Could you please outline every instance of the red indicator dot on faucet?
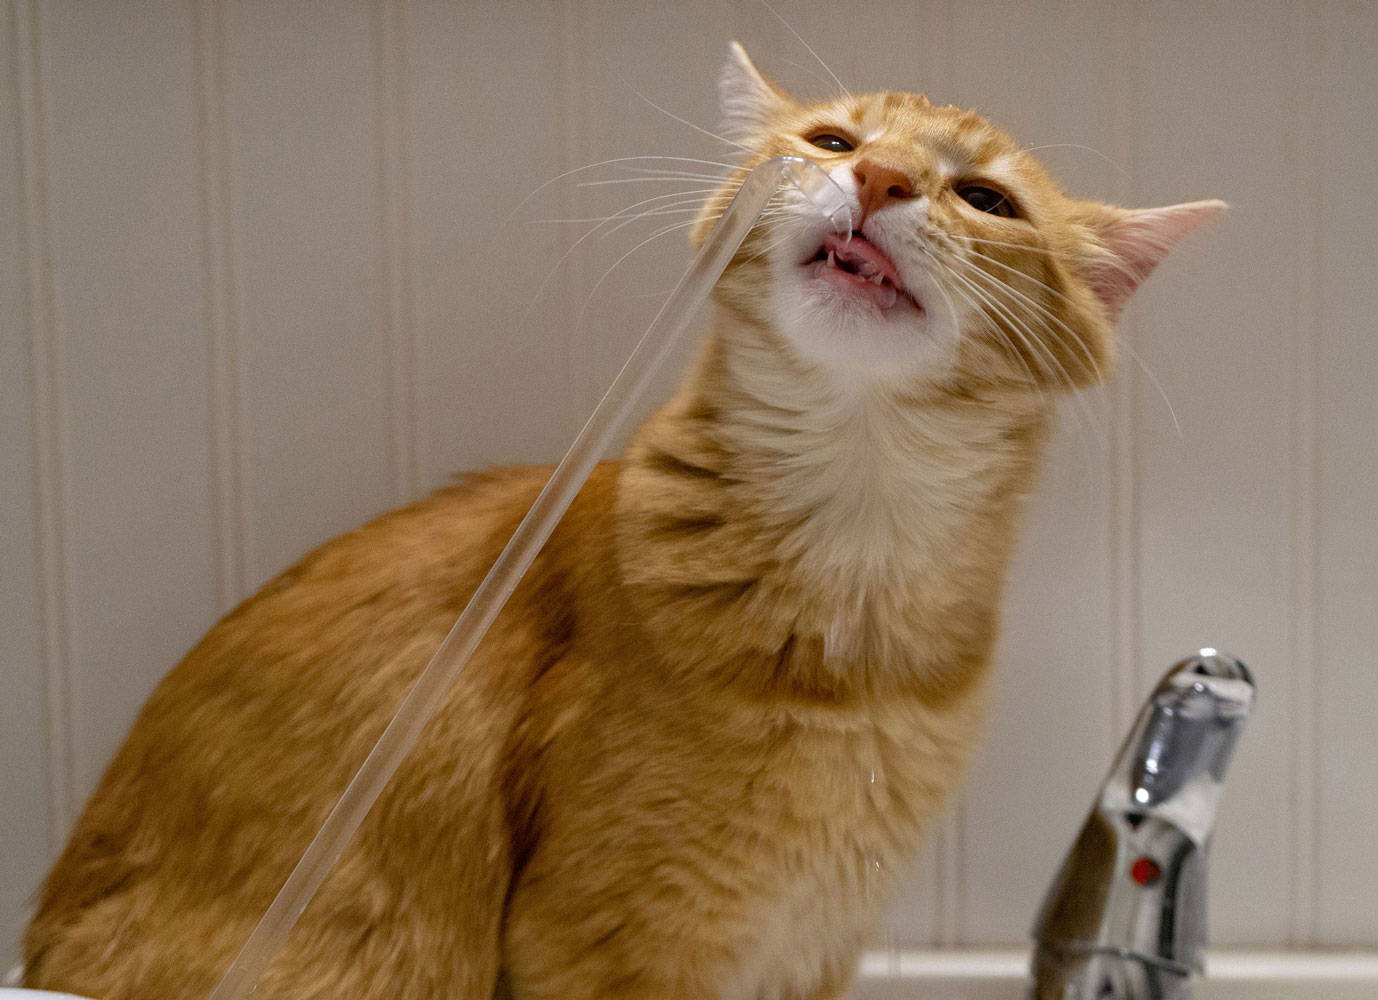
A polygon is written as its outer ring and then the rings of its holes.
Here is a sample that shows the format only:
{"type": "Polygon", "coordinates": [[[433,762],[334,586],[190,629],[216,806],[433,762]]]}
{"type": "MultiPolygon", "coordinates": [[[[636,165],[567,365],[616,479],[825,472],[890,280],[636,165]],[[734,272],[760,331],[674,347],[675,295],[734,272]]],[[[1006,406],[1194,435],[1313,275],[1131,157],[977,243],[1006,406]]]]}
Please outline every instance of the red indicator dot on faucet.
{"type": "Polygon", "coordinates": [[[1134,881],[1141,886],[1149,886],[1155,884],[1161,876],[1161,868],[1155,861],[1147,857],[1140,857],[1132,863],[1130,874],[1134,881]]]}

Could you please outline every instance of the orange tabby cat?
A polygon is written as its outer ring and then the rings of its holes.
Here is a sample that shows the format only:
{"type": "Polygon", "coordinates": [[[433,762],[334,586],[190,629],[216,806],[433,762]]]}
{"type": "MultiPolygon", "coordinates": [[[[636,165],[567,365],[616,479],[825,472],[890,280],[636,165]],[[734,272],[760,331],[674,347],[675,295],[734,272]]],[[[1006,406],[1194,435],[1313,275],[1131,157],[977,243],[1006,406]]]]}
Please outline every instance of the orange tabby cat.
{"type": "MultiPolygon", "coordinates": [[[[978,115],[895,92],[799,106],[735,51],[722,80],[728,129],[759,158],[788,153],[820,162],[854,199],[854,233],[841,239],[788,191],[718,284],[712,334],[676,396],[643,427],[623,461],[598,467],[443,708],[276,960],[258,993],[266,998],[806,1000],[841,996],[903,860],[959,776],[979,730],[1002,579],[1057,389],[1094,382],[1110,367],[1114,315],[1168,248],[1219,211],[1215,201],[1137,212],[1067,198],[1019,145],[978,115]]],[[[113,1000],[191,1000],[210,990],[548,474],[541,468],[494,471],[383,517],[315,551],[218,624],[154,692],[46,883],[27,940],[27,984],[113,1000]]],[[[696,238],[715,220],[705,208],[696,238]]]]}

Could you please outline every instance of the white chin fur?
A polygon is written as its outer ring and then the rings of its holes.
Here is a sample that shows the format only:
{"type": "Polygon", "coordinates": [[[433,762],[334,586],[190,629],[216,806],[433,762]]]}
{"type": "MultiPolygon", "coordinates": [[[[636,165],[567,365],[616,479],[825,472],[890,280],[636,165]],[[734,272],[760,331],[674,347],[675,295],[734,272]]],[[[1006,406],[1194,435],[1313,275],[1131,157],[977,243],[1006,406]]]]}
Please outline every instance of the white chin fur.
{"type": "MultiPolygon", "coordinates": [[[[961,320],[921,263],[896,257],[894,246],[879,228],[872,237],[891,257],[922,310],[903,297],[893,308],[883,311],[825,282],[812,279],[812,269],[799,263],[822,243],[827,224],[801,212],[800,218],[780,224],[796,231],[787,238],[778,240],[770,259],[771,272],[769,313],[776,330],[809,361],[848,376],[882,381],[943,378],[955,365],[961,320]]],[[[892,217],[893,223],[904,224],[901,218],[892,217]]]]}

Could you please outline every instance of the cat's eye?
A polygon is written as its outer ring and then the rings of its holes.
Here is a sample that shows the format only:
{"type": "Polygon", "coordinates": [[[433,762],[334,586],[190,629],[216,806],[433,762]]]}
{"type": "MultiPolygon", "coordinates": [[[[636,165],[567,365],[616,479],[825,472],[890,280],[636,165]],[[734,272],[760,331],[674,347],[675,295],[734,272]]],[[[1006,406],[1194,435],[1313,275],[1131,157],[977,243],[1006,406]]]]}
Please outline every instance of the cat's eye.
{"type": "Polygon", "coordinates": [[[991,188],[979,185],[966,185],[956,189],[957,195],[978,211],[1006,218],[1014,218],[1017,214],[1013,202],[1003,193],[991,188]]]}
{"type": "Polygon", "coordinates": [[[840,153],[852,151],[855,147],[843,137],[830,133],[822,133],[808,138],[810,143],[827,151],[840,153]]]}

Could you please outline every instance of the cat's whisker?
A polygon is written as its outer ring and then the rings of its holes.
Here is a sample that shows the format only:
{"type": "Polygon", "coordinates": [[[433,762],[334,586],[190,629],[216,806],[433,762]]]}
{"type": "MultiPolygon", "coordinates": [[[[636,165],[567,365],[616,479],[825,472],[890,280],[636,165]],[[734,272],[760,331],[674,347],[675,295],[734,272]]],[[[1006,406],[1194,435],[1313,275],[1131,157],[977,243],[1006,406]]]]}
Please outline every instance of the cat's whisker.
{"type": "Polygon", "coordinates": [[[989,282],[985,298],[1000,312],[1027,346],[1040,348],[1047,359],[1056,369],[1056,374],[1049,368],[1049,375],[1058,375],[1069,396],[1073,399],[1081,416],[1103,450],[1106,442],[1093,413],[1066,368],[1048,345],[1043,342],[1036,332],[1016,316],[1012,310],[998,301],[1000,291],[1017,291],[1008,284],[976,267],[968,261],[958,261],[970,269],[973,285],[975,278],[979,277],[989,282]]]}
{"type": "Polygon", "coordinates": [[[1018,292],[1006,282],[986,272],[969,260],[958,257],[953,262],[963,267],[968,278],[974,283],[985,282],[977,286],[983,288],[989,301],[1000,309],[1003,315],[1012,323],[1016,323],[1044,352],[1060,373],[1065,387],[1070,390],[1074,388],[1074,383],[1066,369],[1057,359],[1050,346],[1044,343],[1029,326],[1026,320],[1021,320],[1014,312],[1015,304],[1001,300],[1000,295],[1004,292],[1018,292]]]}
{"type": "Polygon", "coordinates": [[[603,216],[558,219],[552,218],[527,220],[528,224],[608,222],[639,218],[669,205],[687,204],[700,205],[705,200],[696,196],[704,194],[711,194],[717,189],[711,188],[705,188],[697,190],[678,191],[643,200],[609,215],[603,216]],[[632,212],[632,209],[642,205],[652,205],[646,212],[632,212]],[[660,201],[666,201],[668,205],[654,205],[660,201]]]}
{"type": "Polygon", "coordinates": [[[1160,380],[1142,358],[1125,339],[1121,338],[1117,342],[1118,348],[1126,352],[1149,381],[1167,409],[1175,434],[1179,439],[1184,438],[1184,433],[1173,404],[1160,380]]]}
{"type": "MultiPolygon", "coordinates": [[[[1071,255],[1048,248],[1034,247],[1023,244],[1006,242],[949,233],[944,233],[944,238],[991,246],[1005,247],[1027,252],[1040,253],[1059,260],[1069,260],[1071,255]]],[[[1140,276],[1124,262],[1113,255],[1108,255],[1098,262],[1103,266],[1108,266],[1137,281],[1140,276]]],[[[1067,299],[1063,293],[1044,285],[1052,294],[1067,299]]],[[[999,262],[992,260],[997,266],[1008,267],[999,262]]]]}
{"type": "Polygon", "coordinates": [[[1005,241],[1000,241],[952,233],[942,233],[943,238],[948,239],[1013,249],[1035,253],[1043,254],[1056,259],[1067,259],[1069,255],[1053,248],[1039,247],[1005,241]]]}
{"type": "MultiPolygon", "coordinates": [[[[686,169],[666,169],[647,167],[634,167],[619,165],[612,169],[629,172],[634,169],[639,173],[647,176],[668,175],[680,175],[693,172],[686,169]]],[[[694,162],[717,167],[719,172],[711,174],[712,176],[726,178],[743,171],[742,166],[723,161],[695,160],[694,162]]],[[[703,175],[709,175],[710,171],[704,170],[703,175]]]]}
{"type": "Polygon", "coordinates": [[[575,332],[581,329],[587,311],[602,285],[615,269],[638,250],[652,242],[672,232],[694,225],[694,220],[665,226],[636,244],[623,254],[607,268],[593,284],[580,309],[574,325],[575,332]]]}
{"type": "Polygon", "coordinates": [[[570,169],[547,180],[520,200],[504,218],[504,222],[509,221],[535,196],[558,181],[575,174],[600,167],[628,163],[637,163],[643,161],[671,161],[725,167],[735,170],[737,167],[717,161],[669,155],[643,154],[639,155],[612,158],[570,169]]]}
{"type": "MultiPolygon", "coordinates": [[[[1001,280],[985,272],[980,267],[975,267],[976,271],[984,275],[1040,313],[1045,317],[1044,324],[1052,323],[1062,330],[1085,358],[1083,370],[1098,383],[1103,382],[1103,374],[1093,355],[1080,334],[1043,304],[1013,286],[1010,282],[1001,280]]],[[[1059,295],[1045,283],[976,251],[968,251],[973,255],[990,263],[1008,270],[1030,282],[1059,295]]]]}
{"type": "MultiPolygon", "coordinates": [[[[1142,358],[1125,339],[1121,339],[1117,345],[1129,355],[1148,380],[1165,405],[1177,436],[1182,438],[1183,432],[1173,404],[1161,382],[1142,358]]],[[[1004,283],[1007,288],[1054,321],[1071,336],[1085,354],[1098,384],[1104,385],[1103,375],[1081,337],[1044,306],[1008,284],[1004,283]]],[[[1054,295],[1067,299],[1064,294],[1035,279],[977,251],[971,250],[969,252],[997,266],[1013,271],[1031,282],[1040,285],[1054,295]]],[[[1008,244],[971,237],[948,235],[953,238],[1032,250],[1019,244],[1008,244]]]]}
{"type": "MultiPolygon", "coordinates": [[[[767,256],[779,247],[788,243],[793,238],[789,232],[771,238],[767,238],[761,247],[745,257],[743,262],[753,262],[767,256]]],[[[760,231],[769,237],[771,227],[761,227],[760,231]]]]}
{"type": "Polygon", "coordinates": [[[759,0],[762,4],[794,37],[814,58],[837,86],[844,96],[850,100],[854,97],[838,77],[804,38],[775,8],[768,0],[759,0]]]}
{"type": "Polygon", "coordinates": [[[639,183],[673,183],[678,181],[693,182],[699,182],[710,181],[718,183],[725,183],[729,178],[702,174],[689,174],[668,173],[659,176],[619,178],[580,182],[576,187],[593,187],[639,183]]]}
{"type": "MultiPolygon", "coordinates": [[[[1066,369],[1051,350],[1035,333],[998,299],[994,289],[985,289],[953,268],[951,272],[955,278],[964,283],[1003,318],[1013,332],[1047,372],[1049,376],[1061,382],[1075,402],[1088,427],[1104,448],[1104,441],[1087,403],[1077,391],[1074,383],[1066,369]]],[[[977,269],[971,273],[979,273],[987,279],[992,278],[977,269]]],[[[1000,287],[1008,288],[1003,282],[994,279],[1000,287]]],[[[970,262],[958,261],[971,267],[970,262]]]]}
{"type": "Polygon", "coordinates": [[[968,262],[961,261],[968,268],[973,285],[978,277],[986,282],[986,299],[999,310],[1024,343],[1032,349],[1037,347],[1049,363],[1048,373],[1058,379],[1075,402],[1079,413],[1085,418],[1086,424],[1103,448],[1104,440],[1094,415],[1065,367],[1052,350],[1027,323],[1013,311],[1013,304],[999,303],[999,296],[1001,291],[1016,291],[1007,284],[975,267],[968,262]]]}
{"type": "MultiPolygon", "coordinates": [[[[950,275],[969,289],[985,307],[980,312],[991,318],[1003,320],[1010,330],[1024,345],[1033,360],[1048,377],[1056,379],[1059,373],[1050,365],[1057,362],[1045,346],[1039,342],[1016,318],[985,289],[969,277],[956,269],[951,262],[945,262],[950,275]],[[988,315],[988,310],[993,310],[997,315],[993,318],[988,315]]],[[[995,322],[997,330],[1001,329],[1000,324],[995,322]]],[[[1064,370],[1062,377],[1067,378],[1064,370]]]]}
{"type": "MultiPolygon", "coordinates": [[[[611,223],[625,217],[625,213],[642,206],[665,198],[667,195],[660,195],[637,202],[611,217],[601,220],[582,235],[562,254],[541,280],[532,296],[521,321],[523,327],[527,324],[542,295],[550,282],[573,253],[587,241],[611,223]]],[[[677,197],[680,193],[675,191],[669,197],[677,197]]]]}
{"type": "MultiPolygon", "coordinates": [[[[698,208],[668,208],[662,207],[628,216],[617,214],[605,216],[559,219],[542,219],[528,220],[528,224],[568,224],[599,222],[606,223],[624,221],[634,221],[644,218],[687,211],[696,211],[698,208]]],[[[699,202],[695,201],[693,205],[697,206],[699,202]]]]}
{"type": "Polygon", "coordinates": [[[664,108],[639,91],[620,73],[616,73],[619,80],[636,96],[656,110],[670,118],[713,139],[735,147],[750,156],[757,155],[757,151],[745,145],[706,129],[664,108]]]}
{"type": "Polygon", "coordinates": [[[673,202],[667,205],[631,216],[604,232],[600,239],[605,239],[626,226],[641,219],[669,215],[689,213],[698,213],[703,205],[701,199],[693,198],[678,202],[673,202]]]}
{"type": "MultiPolygon", "coordinates": [[[[1089,348],[1085,343],[1080,334],[1069,326],[1044,305],[1013,286],[1010,282],[1001,280],[992,275],[985,274],[990,278],[1038,310],[1068,335],[1073,345],[1080,350],[1086,361],[1085,370],[1098,382],[1103,380],[1099,366],[1089,348]]],[[[1065,301],[1072,301],[1068,296],[1036,278],[976,250],[968,248],[967,254],[1004,270],[1046,291],[1050,294],[1065,301]]]]}
{"type": "MultiPolygon", "coordinates": [[[[718,167],[730,171],[739,171],[744,168],[738,163],[725,160],[714,160],[701,157],[676,157],[677,160],[718,167]]],[[[646,169],[653,172],[666,168],[651,167],[646,169]]],[[[632,169],[629,167],[619,166],[614,169],[632,169]]]]}
{"type": "MultiPolygon", "coordinates": [[[[944,280],[947,265],[942,261],[928,247],[921,247],[935,266],[934,283],[945,303],[954,323],[960,323],[960,314],[950,292],[959,294],[977,316],[982,315],[982,308],[959,287],[949,289],[948,282],[944,280]]],[[[1020,363],[1028,377],[1028,386],[1038,392],[1040,398],[1046,399],[1046,395],[1030,367],[1019,352],[1004,344],[1008,353],[1020,363]]],[[[994,383],[994,377],[980,372],[979,377],[987,383],[994,383]]],[[[1002,344],[1005,338],[997,326],[996,331],[1001,336],[1002,344]]]]}
{"type": "MultiPolygon", "coordinates": [[[[1029,386],[1036,392],[1046,406],[1049,397],[1040,380],[1035,374],[1024,354],[997,323],[991,322],[982,303],[975,300],[963,287],[957,286],[952,289],[962,297],[972,309],[975,315],[985,320],[1009,355],[1017,361],[1027,374],[1029,386]]],[[[941,271],[960,281],[960,277],[951,266],[925,247],[925,250],[941,271]]],[[[1042,370],[1042,365],[1036,356],[1032,359],[1042,370]]]]}

